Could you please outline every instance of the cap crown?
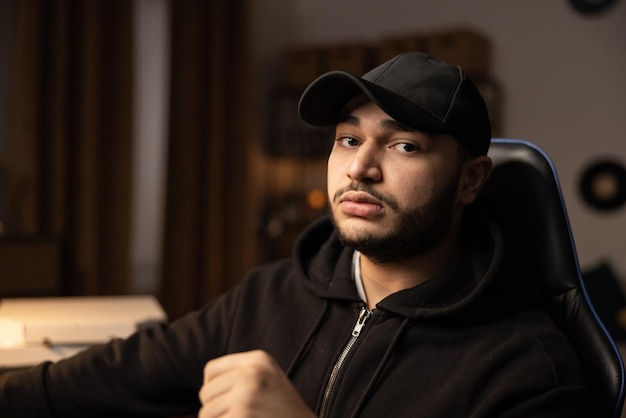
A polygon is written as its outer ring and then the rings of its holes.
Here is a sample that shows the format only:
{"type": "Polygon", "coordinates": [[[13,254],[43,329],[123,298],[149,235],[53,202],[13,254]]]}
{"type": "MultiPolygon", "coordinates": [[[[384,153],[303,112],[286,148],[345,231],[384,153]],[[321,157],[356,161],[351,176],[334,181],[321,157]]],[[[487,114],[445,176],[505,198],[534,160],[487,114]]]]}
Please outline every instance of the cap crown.
{"type": "Polygon", "coordinates": [[[342,71],[333,71],[320,76],[307,87],[300,100],[299,108],[300,114],[304,121],[317,126],[329,126],[337,123],[343,108],[356,94],[365,93],[390,116],[408,126],[428,133],[450,133],[474,155],[486,154],[491,138],[491,129],[487,109],[483,99],[476,87],[461,68],[436,59],[424,53],[415,52],[399,55],[371,70],[361,77],[342,71]]]}

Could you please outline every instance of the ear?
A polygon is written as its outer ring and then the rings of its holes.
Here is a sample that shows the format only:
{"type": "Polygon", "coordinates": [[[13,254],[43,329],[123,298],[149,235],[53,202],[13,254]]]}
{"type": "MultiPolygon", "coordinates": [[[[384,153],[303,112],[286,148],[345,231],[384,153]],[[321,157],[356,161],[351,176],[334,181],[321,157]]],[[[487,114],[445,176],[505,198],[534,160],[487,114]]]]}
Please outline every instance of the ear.
{"type": "Polygon", "coordinates": [[[492,169],[492,161],[488,156],[484,155],[469,160],[464,163],[459,182],[458,196],[459,202],[465,205],[468,205],[472,203],[488,179],[492,169]]]}

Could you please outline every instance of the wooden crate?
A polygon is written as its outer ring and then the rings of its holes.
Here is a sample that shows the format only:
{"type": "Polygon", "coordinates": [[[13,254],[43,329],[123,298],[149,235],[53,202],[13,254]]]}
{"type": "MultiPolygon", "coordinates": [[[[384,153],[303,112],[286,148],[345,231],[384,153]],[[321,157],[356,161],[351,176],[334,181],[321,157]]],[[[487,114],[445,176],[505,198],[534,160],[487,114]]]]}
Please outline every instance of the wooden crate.
{"type": "Polygon", "coordinates": [[[324,49],[326,71],[337,70],[342,70],[360,76],[371,69],[374,63],[374,50],[371,46],[364,44],[359,43],[355,44],[347,44],[328,47],[324,49]]]}
{"type": "Polygon", "coordinates": [[[384,62],[402,53],[419,51],[424,52],[428,52],[428,37],[423,34],[412,34],[408,35],[383,38],[379,44],[377,54],[377,60],[379,64],[384,62]]]}
{"type": "Polygon", "coordinates": [[[488,77],[490,73],[490,47],[488,39],[474,31],[467,29],[454,29],[430,34],[429,33],[427,41],[428,46],[427,49],[431,55],[442,60],[461,67],[468,73],[488,77]]]}
{"type": "Polygon", "coordinates": [[[325,66],[323,61],[324,57],[322,48],[308,48],[290,49],[284,52],[282,60],[283,74],[283,83],[285,87],[304,88],[313,80],[324,72],[325,66]]]}

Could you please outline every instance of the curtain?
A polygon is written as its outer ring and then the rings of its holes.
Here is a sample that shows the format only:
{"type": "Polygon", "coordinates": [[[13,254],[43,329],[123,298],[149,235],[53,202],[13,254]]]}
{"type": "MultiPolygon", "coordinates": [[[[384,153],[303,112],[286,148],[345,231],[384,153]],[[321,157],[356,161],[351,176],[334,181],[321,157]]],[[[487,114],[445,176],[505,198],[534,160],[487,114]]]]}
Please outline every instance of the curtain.
{"type": "Polygon", "coordinates": [[[129,291],[129,257],[130,181],[132,151],[132,1],[64,0],[14,0],[14,16],[13,47],[11,60],[8,193],[7,235],[15,236],[54,237],[63,250],[63,269],[59,293],[72,295],[120,294],[129,291]]]}
{"type": "Polygon", "coordinates": [[[249,266],[251,257],[250,244],[254,237],[247,186],[247,143],[250,115],[247,98],[247,56],[245,0],[171,0],[171,49],[170,122],[167,190],[161,291],[160,299],[171,318],[175,318],[202,305],[236,284],[249,266]]]}
{"type": "MultiPolygon", "coordinates": [[[[130,292],[130,251],[133,78],[133,2],[125,0],[14,0],[15,21],[12,58],[9,174],[9,212],[6,225],[10,236],[52,236],[63,247],[62,295],[124,294],[130,292]]],[[[247,21],[245,0],[169,0],[170,19],[170,105],[165,218],[159,298],[171,319],[196,308],[235,285],[253,262],[255,243],[254,222],[247,185],[248,144],[251,116],[248,102],[247,21]]]]}

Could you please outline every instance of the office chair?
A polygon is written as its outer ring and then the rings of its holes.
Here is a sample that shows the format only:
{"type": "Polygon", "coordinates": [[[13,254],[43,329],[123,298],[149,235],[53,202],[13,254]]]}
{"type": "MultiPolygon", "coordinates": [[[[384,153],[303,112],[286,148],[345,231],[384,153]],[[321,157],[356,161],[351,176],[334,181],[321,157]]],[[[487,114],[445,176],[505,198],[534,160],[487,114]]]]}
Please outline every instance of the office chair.
{"type": "Polygon", "coordinates": [[[538,147],[528,142],[519,140],[493,139],[489,154],[494,164],[493,173],[475,203],[492,214],[501,227],[504,234],[513,237],[530,265],[530,271],[548,296],[548,309],[556,323],[570,340],[580,359],[593,399],[595,416],[616,418],[621,416],[624,399],[624,367],[619,350],[597,315],[585,289],[580,271],[575,247],[556,171],[549,157],[538,147]]]}

